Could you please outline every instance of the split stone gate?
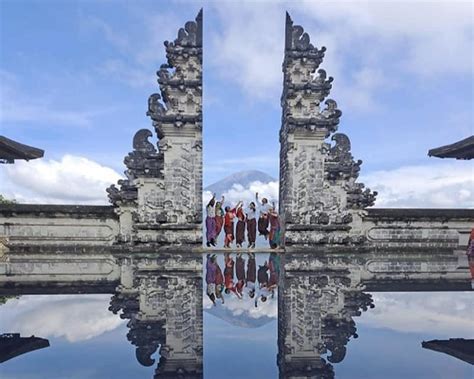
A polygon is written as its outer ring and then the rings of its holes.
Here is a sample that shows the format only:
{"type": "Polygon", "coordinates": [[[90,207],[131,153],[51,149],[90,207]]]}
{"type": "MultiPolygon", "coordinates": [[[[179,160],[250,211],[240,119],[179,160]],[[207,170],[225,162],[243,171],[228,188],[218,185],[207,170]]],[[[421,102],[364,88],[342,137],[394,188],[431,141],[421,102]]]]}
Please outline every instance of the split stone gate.
{"type": "MultiPolygon", "coordinates": [[[[0,207],[0,224],[1,252],[13,254],[48,250],[65,252],[100,248],[106,252],[119,251],[202,251],[202,101],[203,15],[201,9],[195,21],[187,22],[173,42],[165,42],[167,60],[157,71],[159,91],[149,96],[147,115],[151,118],[154,133],[147,129],[138,130],[133,139],[133,149],[125,158],[125,178],[107,189],[111,207],[13,204],[0,207]]],[[[430,251],[437,247],[456,249],[465,247],[474,219],[474,212],[470,210],[397,209],[371,209],[377,195],[357,181],[362,161],[353,159],[349,137],[338,132],[341,114],[335,101],[328,98],[334,80],[321,68],[326,48],[315,48],[301,26],[295,25],[287,13],[283,65],[282,122],[280,132],[280,210],[283,232],[283,250],[288,251],[314,249],[318,247],[378,249],[423,249],[430,251]]]]}
{"type": "MultiPolygon", "coordinates": [[[[180,367],[199,376],[202,371],[202,260],[198,254],[202,252],[202,98],[203,18],[202,10],[194,21],[187,22],[173,42],[165,42],[167,62],[157,71],[159,91],[149,97],[147,115],[151,118],[154,133],[147,129],[138,130],[133,139],[133,149],[125,158],[125,178],[106,189],[112,206],[13,204],[0,205],[0,293],[113,293],[110,310],[129,320],[129,339],[137,348],[137,357],[142,364],[153,364],[150,356],[160,344],[163,361],[157,371],[174,372],[180,367]],[[163,290],[167,288],[190,298],[183,302],[174,302],[163,290]]],[[[370,304],[370,300],[361,290],[462,290],[470,289],[468,263],[464,254],[470,230],[474,225],[474,211],[470,209],[373,209],[376,194],[357,181],[362,161],[353,159],[349,137],[337,132],[342,114],[334,100],[328,98],[333,80],[321,67],[326,49],[313,46],[307,33],[287,15],[283,67],[282,120],[280,132],[280,213],[283,230],[283,277],[279,297],[279,366],[284,373],[309,367],[331,371],[316,358],[327,349],[332,350],[334,362],[343,358],[347,341],[355,332],[352,317],[370,304]],[[328,315],[319,315],[318,303],[297,301],[309,288],[320,295],[321,301],[342,306],[328,315]],[[297,323],[301,312],[314,314],[314,328],[306,330],[297,323]],[[344,340],[335,340],[333,322],[348,326],[344,340]],[[302,331],[295,339],[292,327],[302,331]],[[316,328],[321,334],[314,338],[316,328]]]]}

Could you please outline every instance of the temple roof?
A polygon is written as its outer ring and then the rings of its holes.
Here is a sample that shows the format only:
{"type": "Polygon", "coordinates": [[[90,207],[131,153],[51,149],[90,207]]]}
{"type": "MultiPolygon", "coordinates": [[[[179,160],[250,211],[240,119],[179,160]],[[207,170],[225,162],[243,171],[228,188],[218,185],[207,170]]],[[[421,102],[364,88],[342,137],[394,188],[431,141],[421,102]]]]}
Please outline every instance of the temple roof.
{"type": "Polygon", "coordinates": [[[0,163],[12,163],[16,160],[21,159],[25,160],[29,160],[43,157],[45,151],[40,149],[26,145],[20,143],[0,135],[0,163]]]}
{"type": "Polygon", "coordinates": [[[8,360],[23,354],[50,346],[48,341],[49,340],[33,336],[29,337],[20,337],[20,334],[16,333],[8,333],[0,335],[0,364],[8,360]]]}
{"type": "Polygon", "coordinates": [[[433,156],[441,158],[471,159],[474,159],[474,135],[452,144],[443,146],[429,150],[428,156],[433,156]]]}
{"type": "Polygon", "coordinates": [[[428,349],[435,351],[441,352],[452,356],[474,365],[474,339],[453,338],[448,340],[440,340],[422,341],[422,347],[428,349]]]}

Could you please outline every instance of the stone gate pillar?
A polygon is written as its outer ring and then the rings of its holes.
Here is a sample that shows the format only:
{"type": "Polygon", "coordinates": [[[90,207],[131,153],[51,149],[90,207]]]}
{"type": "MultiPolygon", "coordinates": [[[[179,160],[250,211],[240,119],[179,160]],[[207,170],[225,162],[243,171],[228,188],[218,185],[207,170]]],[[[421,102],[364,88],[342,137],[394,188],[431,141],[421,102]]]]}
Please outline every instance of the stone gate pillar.
{"type": "Polygon", "coordinates": [[[127,179],[119,181],[120,188],[112,186],[107,190],[111,201],[120,217],[120,229],[119,242],[137,244],[172,245],[200,245],[202,241],[201,225],[202,221],[202,9],[194,21],[187,22],[184,28],[179,29],[177,38],[172,42],[165,41],[167,64],[162,64],[157,73],[160,93],[154,93],[149,97],[147,114],[151,119],[159,141],[158,145],[148,140],[153,137],[153,133],[147,129],[139,130],[134,137],[133,150],[124,160],[127,169],[125,173],[127,179]]]}
{"type": "Polygon", "coordinates": [[[357,223],[357,213],[365,207],[373,204],[376,194],[364,189],[364,185],[356,182],[362,161],[355,161],[350,153],[350,140],[345,134],[335,133],[338,127],[341,114],[335,101],[327,98],[331,90],[333,78],[327,76],[325,71],[319,68],[324,58],[325,46],[320,49],[311,45],[309,35],[299,26],[294,24],[287,12],[286,21],[285,49],[283,66],[282,123],[280,134],[280,208],[285,246],[297,245],[332,244],[361,242],[354,227],[357,223]],[[335,145],[325,142],[331,135],[335,145]]]}

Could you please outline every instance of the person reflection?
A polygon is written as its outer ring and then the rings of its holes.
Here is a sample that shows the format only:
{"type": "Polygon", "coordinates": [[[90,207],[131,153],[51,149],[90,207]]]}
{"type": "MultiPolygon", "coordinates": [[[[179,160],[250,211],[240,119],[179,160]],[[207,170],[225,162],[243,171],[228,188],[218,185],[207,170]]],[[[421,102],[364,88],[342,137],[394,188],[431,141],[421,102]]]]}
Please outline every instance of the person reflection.
{"type": "Polygon", "coordinates": [[[259,298],[262,302],[266,302],[266,301],[270,293],[268,286],[269,282],[269,277],[268,273],[269,269],[269,266],[267,260],[263,265],[259,265],[258,273],[257,276],[259,284],[259,287],[258,294],[255,298],[255,307],[259,306],[258,305],[258,302],[259,298]]]}
{"type": "Polygon", "coordinates": [[[224,304],[224,298],[223,294],[224,290],[224,277],[221,269],[216,259],[214,262],[216,269],[216,276],[215,280],[216,290],[216,297],[220,299],[221,299],[222,304],[224,304]]]}
{"type": "Polygon", "coordinates": [[[246,278],[246,287],[249,298],[254,298],[255,294],[256,271],[256,266],[255,253],[248,253],[247,269],[246,278]]]}
{"type": "Polygon", "coordinates": [[[242,253],[238,253],[237,255],[235,268],[236,266],[236,275],[237,279],[236,290],[239,294],[241,298],[243,294],[243,288],[245,284],[245,261],[242,256],[242,253]]]}
{"type": "Polygon", "coordinates": [[[216,255],[207,254],[206,271],[206,287],[207,285],[206,291],[207,295],[214,305],[216,305],[215,299],[216,301],[216,288],[217,274],[216,255]]]}
{"type": "Polygon", "coordinates": [[[224,275],[225,293],[227,294],[234,293],[238,298],[242,298],[240,294],[237,290],[235,286],[234,279],[234,267],[235,263],[230,253],[225,253],[224,258],[224,262],[225,266],[224,271],[224,275]]]}

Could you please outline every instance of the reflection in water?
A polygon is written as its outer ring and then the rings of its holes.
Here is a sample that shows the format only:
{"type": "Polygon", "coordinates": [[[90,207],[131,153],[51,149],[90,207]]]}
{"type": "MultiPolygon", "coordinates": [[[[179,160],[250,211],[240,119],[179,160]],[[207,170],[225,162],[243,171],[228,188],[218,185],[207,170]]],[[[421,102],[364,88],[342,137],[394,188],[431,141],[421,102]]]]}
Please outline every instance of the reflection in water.
{"type": "Polygon", "coordinates": [[[339,363],[344,359],[346,352],[346,345],[351,337],[357,338],[356,327],[353,317],[360,316],[361,312],[374,307],[371,295],[363,292],[358,280],[344,265],[331,265],[329,259],[317,259],[303,261],[288,254],[284,258],[284,269],[282,279],[280,283],[278,323],[278,364],[281,378],[304,377],[334,378],[334,371],[331,363],[339,363]],[[321,356],[328,354],[327,361],[321,356]]]}
{"type": "Polygon", "coordinates": [[[18,356],[32,351],[44,348],[49,347],[49,341],[46,339],[33,336],[29,337],[21,337],[19,333],[6,333],[0,335],[0,363],[1,363],[18,356]]]}
{"type": "Polygon", "coordinates": [[[452,356],[474,365],[474,339],[453,338],[448,340],[440,340],[422,341],[422,347],[428,349],[440,352],[445,353],[452,356]]]}
{"type": "Polygon", "coordinates": [[[123,259],[123,270],[128,272],[128,280],[123,280],[116,293],[112,298],[109,309],[115,313],[121,312],[120,318],[129,320],[127,324],[129,331],[127,335],[128,340],[136,347],[136,358],[143,366],[152,366],[156,361],[151,357],[159,349],[160,358],[155,373],[155,377],[176,377],[197,378],[202,377],[202,300],[201,257],[195,255],[183,256],[170,256],[157,259],[123,259]]]}
{"type": "MultiPolygon", "coordinates": [[[[218,339],[219,335],[228,334],[230,338],[215,349],[212,356],[207,355],[208,365],[227,364],[229,347],[241,361],[242,349],[255,349],[256,363],[263,355],[258,349],[268,349],[274,338],[264,339],[260,345],[241,347],[243,341],[235,338],[243,328],[252,328],[250,335],[257,338],[267,324],[278,320],[277,346],[278,350],[276,359],[280,378],[334,378],[343,365],[336,365],[345,359],[349,342],[357,337],[356,317],[374,306],[371,295],[366,292],[366,282],[362,278],[360,258],[346,254],[299,254],[287,252],[281,256],[276,253],[259,254],[248,251],[240,253],[229,252],[204,256],[172,253],[155,257],[134,255],[120,257],[121,279],[110,301],[109,310],[127,321],[127,339],[134,347],[137,361],[144,366],[155,366],[154,378],[174,377],[191,378],[203,378],[203,346],[210,351],[213,339],[218,339]],[[213,330],[203,342],[203,310],[221,319],[214,322],[226,325],[221,331],[206,325],[213,330]]],[[[54,312],[68,314],[64,307],[53,307],[54,312]]],[[[260,377],[258,362],[253,375],[245,377],[260,377]]],[[[350,344],[359,349],[361,342],[350,344]]],[[[397,306],[411,312],[407,306],[397,306]]],[[[47,292],[54,293],[54,287],[47,292]]]]}

